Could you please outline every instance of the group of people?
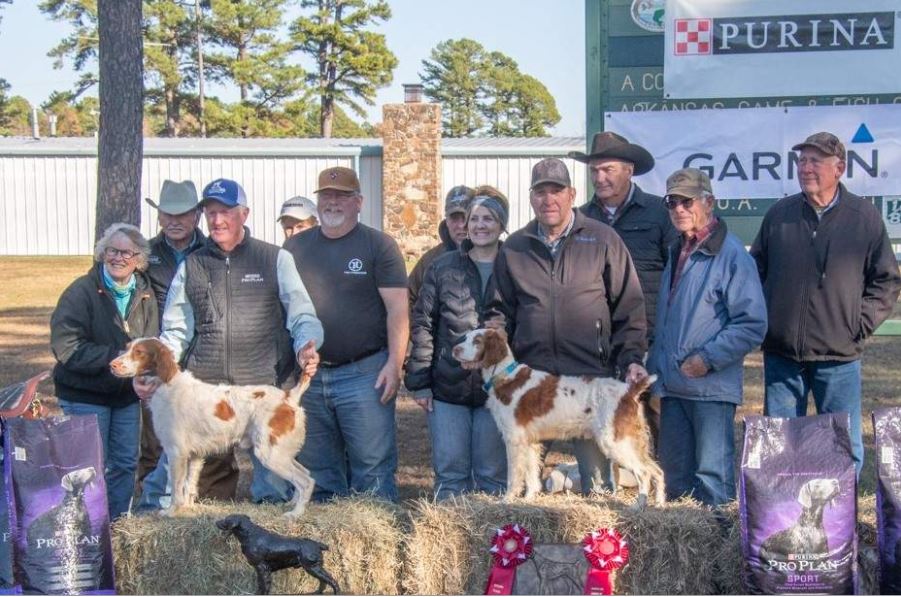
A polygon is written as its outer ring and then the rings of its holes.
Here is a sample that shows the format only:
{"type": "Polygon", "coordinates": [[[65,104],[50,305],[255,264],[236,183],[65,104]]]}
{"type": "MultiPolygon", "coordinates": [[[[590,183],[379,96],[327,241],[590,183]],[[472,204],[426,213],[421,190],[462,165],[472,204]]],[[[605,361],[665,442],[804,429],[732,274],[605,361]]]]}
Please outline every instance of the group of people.
{"type": "MultiPolygon", "coordinates": [[[[479,372],[462,369],[451,349],[469,331],[482,326],[506,327],[516,361],[557,375],[616,376],[630,383],[657,374],[653,397],[645,405],[670,498],[690,495],[714,507],[735,498],[733,419],[742,398],[743,358],[762,343],[765,369],[765,414],[783,417],[805,416],[811,392],[818,412],[848,412],[855,463],[862,466],[860,358],[865,340],[890,313],[901,288],[901,277],[881,216],[871,203],[849,192],[840,181],[847,161],[843,144],[831,133],[816,133],[797,145],[800,193],[779,201],[766,215],[750,253],[714,213],[715,195],[704,171],[686,167],[669,175],[663,197],[644,192],[631,178],[654,169],[652,154],[615,133],[596,134],[590,152],[570,155],[588,165],[595,195],[579,207],[566,163],[553,157],[539,161],[532,170],[529,198],[535,218],[520,230],[509,232],[509,201],[492,186],[454,187],[447,194],[439,244],[422,257],[408,278],[401,253],[392,237],[357,221],[364,200],[355,171],[337,166],[321,171],[315,202],[299,196],[285,202],[279,220],[286,238],[282,248],[250,237],[248,199],[238,182],[221,178],[206,185],[199,198],[192,182],[164,182],[158,206],[161,233],[149,243],[134,226],[115,224],[96,244],[94,268],[64,291],[50,323],[57,393],[65,413],[97,415],[104,446],[110,517],[129,511],[140,452],[141,498],[134,510],[154,510],[166,505],[168,472],[146,412],[142,432],[140,398],[149,399],[156,387],[152,378],[126,383],[111,376],[107,365],[132,338],[158,335],[193,375],[210,383],[288,385],[302,370],[314,377],[302,401],[307,417],[306,443],[297,457],[316,480],[315,501],[367,491],[389,500],[397,500],[395,398],[402,379],[427,415],[438,500],[470,491],[504,492],[507,466],[503,440],[485,404],[488,396],[479,372]],[[205,216],[209,238],[197,227],[205,216]]],[[[595,443],[577,438],[572,441],[585,493],[614,488],[614,471],[595,443]]],[[[232,454],[208,460],[201,476],[201,496],[234,498],[238,474],[232,454]]],[[[251,495],[254,502],[283,502],[291,498],[288,484],[255,461],[251,495]]]]}

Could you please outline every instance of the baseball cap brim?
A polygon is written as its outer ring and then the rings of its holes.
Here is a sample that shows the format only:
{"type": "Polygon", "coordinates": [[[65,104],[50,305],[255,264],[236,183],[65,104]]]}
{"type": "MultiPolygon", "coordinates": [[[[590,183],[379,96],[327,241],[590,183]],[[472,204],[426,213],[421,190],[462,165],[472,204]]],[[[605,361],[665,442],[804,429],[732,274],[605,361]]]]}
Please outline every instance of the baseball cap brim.
{"type": "Polygon", "coordinates": [[[329,184],[315,190],[314,193],[318,194],[319,193],[326,190],[335,190],[345,192],[358,192],[357,188],[336,183],[334,184],[329,184]]]}
{"type": "Polygon", "coordinates": [[[530,189],[531,190],[543,184],[550,183],[563,187],[571,186],[568,181],[562,181],[558,179],[554,178],[544,178],[534,182],[531,184],[530,189]]]}
{"type": "Polygon", "coordinates": [[[813,142],[805,141],[797,144],[792,147],[792,151],[799,151],[805,148],[812,148],[816,149],[826,155],[832,156],[836,156],[834,149],[828,148],[824,145],[813,142]]]}

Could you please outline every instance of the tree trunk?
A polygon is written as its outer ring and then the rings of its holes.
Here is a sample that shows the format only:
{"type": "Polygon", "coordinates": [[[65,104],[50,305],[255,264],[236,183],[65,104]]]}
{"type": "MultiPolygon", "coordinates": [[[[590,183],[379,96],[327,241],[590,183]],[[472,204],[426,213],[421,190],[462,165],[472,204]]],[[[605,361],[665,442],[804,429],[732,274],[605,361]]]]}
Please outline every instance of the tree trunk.
{"type": "Polygon", "coordinates": [[[331,138],[332,134],[334,114],[334,98],[328,95],[321,95],[321,102],[320,120],[321,130],[321,136],[324,138],[331,138]]]}
{"type": "Polygon", "coordinates": [[[95,239],[100,237],[107,227],[116,222],[124,222],[140,226],[140,201],[142,154],[143,83],[142,56],[142,0],[98,0],[99,51],[99,85],[100,117],[98,151],[98,184],[96,210],[95,239]]]}
{"type": "Polygon", "coordinates": [[[179,101],[177,91],[174,87],[168,86],[164,88],[164,94],[166,110],[166,129],[165,136],[174,138],[178,136],[179,132],[179,101]]]}

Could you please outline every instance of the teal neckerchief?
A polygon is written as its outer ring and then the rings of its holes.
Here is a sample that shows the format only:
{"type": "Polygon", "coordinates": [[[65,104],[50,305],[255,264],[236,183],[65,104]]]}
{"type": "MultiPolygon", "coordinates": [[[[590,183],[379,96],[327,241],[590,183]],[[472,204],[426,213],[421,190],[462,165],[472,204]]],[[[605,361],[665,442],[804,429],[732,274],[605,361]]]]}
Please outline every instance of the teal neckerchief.
{"type": "Polygon", "coordinates": [[[510,375],[520,364],[514,360],[511,364],[506,367],[503,371],[494,375],[487,381],[482,386],[485,392],[490,392],[491,388],[495,385],[496,381],[499,377],[505,377],[510,375]]]}
{"type": "Polygon", "coordinates": [[[102,275],[104,284],[110,292],[115,302],[117,309],[122,317],[125,318],[127,309],[136,288],[136,276],[132,274],[127,284],[123,285],[117,285],[107,271],[105,263],[102,268],[102,275]]]}

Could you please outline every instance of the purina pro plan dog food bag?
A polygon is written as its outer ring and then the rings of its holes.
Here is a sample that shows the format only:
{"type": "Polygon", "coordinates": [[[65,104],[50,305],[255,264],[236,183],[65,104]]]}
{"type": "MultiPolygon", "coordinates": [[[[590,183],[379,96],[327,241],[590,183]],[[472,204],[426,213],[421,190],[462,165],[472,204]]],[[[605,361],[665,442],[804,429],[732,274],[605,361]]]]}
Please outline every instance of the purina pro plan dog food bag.
{"type": "Polygon", "coordinates": [[[872,415],[875,435],[877,478],[876,494],[877,498],[877,536],[880,565],[880,593],[884,595],[889,594],[901,594],[901,407],[877,409],[872,415]]]}
{"type": "Polygon", "coordinates": [[[853,594],[857,586],[856,477],[851,451],[848,414],[831,414],[790,419],[755,416],[745,416],[745,433],[740,475],[739,501],[746,587],[750,593],[775,594],[853,594]]]}
{"type": "Polygon", "coordinates": [[[18,418],[7,421],[4,436],[4,470],[13,546],[13,569],[16,582],[25,593],[60,594],[111,594],[115,592],[113,562],[101,443],[96,416],[90,415],[29,420],[18,418]]]}

